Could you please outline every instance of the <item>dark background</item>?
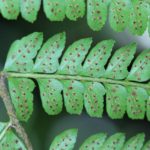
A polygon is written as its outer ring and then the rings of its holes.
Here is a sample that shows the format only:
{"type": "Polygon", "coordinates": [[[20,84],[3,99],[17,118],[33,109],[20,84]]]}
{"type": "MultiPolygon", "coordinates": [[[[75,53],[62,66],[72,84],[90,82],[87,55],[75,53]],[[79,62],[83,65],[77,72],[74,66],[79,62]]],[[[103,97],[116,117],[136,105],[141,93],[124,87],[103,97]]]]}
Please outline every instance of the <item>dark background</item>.
{"type": "MultiPolygon", "coordinates": [[[[44,111],[42,107],[38,89],[36,88],[34,92],[34,111],[31,118],[28,122],[23,124],[30,138],[32,143],[35,150],[47,150],[52,140],[55,136],[61,132],[66,129],[73,128],[78,128],[79,130],[77,142],[75,149],[77,150],[86,137],[99,132],[106,132],[110,135],[117,132],[125,132],[128,138],[140,132],[146,132],[146,138],[150,140],[150,123],[146,119],[142,121],[133,121],[129,119],[125,116],[123,120],[111,120],[105,112],[102,119],[91,118],[85,113],[85,109],[81,116],[67,114],[65,110],[59,115],[55,116],[48,116],[44,111]]],[[[134,36],[126,31],[121,33],[117,33],[111,30],[108,22],[100,32],[93,32],[88,26],[86,21],[86,17],[75,22],[70,21],[66,19],[64,22],[51,22],[47,20],[43,12],[41,11],[39,14],[37,21],[33,24],[24,21],[20,16],[17,21],[8,21],[4,19],[0,16],[0,70],[2,70],[4,65],[7,53],[9,49],[10,45],[13,41],[22,37],[35,31],[40,31],[44,33],[44,40],[46,40],[51,36],[59,32],[66,31],[67,35],[67,46],[76,40],[85,37],[93,37],[93,44],[105,39],[115,39],[116,43],[114,49],[115,49],[130,43],[131,42],[137,42],[138,46],[138,52],[147,48],[150,48],[150,39],[147,32],[142,36],[134,36]]],[[[0,121],[7,121],[8,119],[6,114],[5,107],[0,99],[0,121]]]]}

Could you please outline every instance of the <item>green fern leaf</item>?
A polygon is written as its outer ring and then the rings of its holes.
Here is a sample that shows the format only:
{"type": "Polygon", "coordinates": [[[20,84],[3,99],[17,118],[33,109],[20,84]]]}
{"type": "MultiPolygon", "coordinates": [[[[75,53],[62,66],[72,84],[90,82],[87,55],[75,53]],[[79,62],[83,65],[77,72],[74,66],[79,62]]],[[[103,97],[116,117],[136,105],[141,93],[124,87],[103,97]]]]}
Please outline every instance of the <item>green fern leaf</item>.
{"type": "Polygon", "coordinates": [[[13,133],[11,129],[7,130],[7,131],[4,136],[0,142],[0,149],[3,150],[27,150],[22,141],[13,133]]]}
{"type": "Polygon", "coordinates": [[[107,135],[104,133],[101,133],[93,135],[86,139],[82,145],[81,146],[79,150],[100,150],[102,147],[106,139],[107,135]]]}
{"type": "Polygon", "coordinates": [[[111,150],[109,149],[117,150],[121,150],[125,141],[125,135],[122,133],[117,133],[108,138],[101,149],[104,150],[111,150]]]}
{"type": "Polygon", "coordinates": [[[129,87],[127,88],[128,92],[127,105],[127,113],[130,118],[135,119],[144,119],[146,110],[146,102],[148,99],[148,95],[146,91],[142,88],[137,88],[129,87]]]}
{"type": "Polygon", "coordinates": [[[63,0],[65,1],[66,11],[66,15],[70,20],[75,21],[79,18],[82,18],[84,16],[85,12],[85,0],[63,0]]]}
{"type": "Polygon", "coordinates": [[[84,105],[88,114],[90,115],[88,116],[95,117],[102,117],[103,113],[104,104],[104,100],[103,96],[104,96],[106,91],[105,90],[105,89],[102,84],[101,84],[97,82],[85,82],[84,85],[85,90],[84,93],[84,105]]]}
{"type": "Polygon", "coordinates": [[[59,66],[58,73],[61,74],[69,74],[73,75],[78,73],[81,69],[82,70],[81,64],[84,59],[86,55],[87,54],[92,42],[92,39],[90,38],[84,38],[86,39],[82,39],[75,42],[71,45],[68,48],[63,56],[62,60],[61,61],[60,68],[59,66]]]}
{"type": "Polygon", "coordinates": [[[58,60],[61,55],[62,55],[62,51],[64,50],[66,37],[65,33],[63,32],[64,33],[60,33],[55,35],[48,40],[42,47],[39,53],[38,54],[38,55],[35,62],[34,69],[33,67],[34,72],[41,72],[48,73],[52,73],[56,72],[59,66],[59,64],[58,60]]]}
{"type": "Polygon", "coordinates": [[[18,78],[16,79],[12,78],[8,78],[8,82],[10,91],[10,96],[11,94],[12,101],[14,105],[18,119],[20,119],[22,121],[27,121],[32,113],[33,109],[33,94],[31,93],[33,90],[35,86],[33,81],[29,79],[25,78],[18,78]]]}
{"type": "Polygon", "coordinates": [[[129,139],[125,144],[122,150],[134,150],[132,149],[137,150],[141,150],[142,147],[144,142],[145,137],[144,133],[140,133],[142,134],[137,134],[137,135],[129,139]]]}
{"type": "Polygon", "coordinates": [[[150,49],[146,49],[148,50],[144,50],[137,58],[134,62],[132,66],[131,70],[128,77],[128,80],[136,81],[140,82],[147,81],[150,79],[150,62],[149,64],[150,58],[150,49]]]}
{"type": "MultiPolygon", "coordinates": [[[[150,63],[149,54],[150,50],[146,50],[140,54],[135,60],[130,70],[130,65],[135,53],[136,45],[135,43],[130,44],[119,49],[110,57],[112,48],[114,44],[114,40],[106,40],[99,43],[93,48],[89,50],[92,42],[92,38],[85,38],[77,41],[72,44],[63,52],[65,46],[66,38],[65,33],[60,33],[53,36],[42,46],[41,50],[37,53],[42,43],[42,33],[34,33],[21,39],[16,42],[15,46],[11,46],[5,66],[4,72],[9,79],[13,80],[13,86],[16,91],[22,91],[19,93],[20,101],[17,100],[18,95],[13,94],[13,88],[9,86],[11,97],[20,120],[27,120],[31,114],[32,108],[31,100],[28,99],[28,95],[30,95],[34,88],[33,83],[30,83],[31,89],[27,90],[21,89],[22,85],[21,81],[29,82],[33,79],[38,82],[43,108],[50,115],[54,115],[58,114],[62,111],[63,101],[64,99],[64,105],[68,113],[73,114],[81,114],[84,106],[88,114],[92,117],[102,117],[104,109],[104,98],[106,94],[106,109],[109,116],[114,119],[122,119],[125,113],[132,119],[144,119],[146,113],[148,119],[149,121],[149,92],[150,87],[147,82],[150,78],[150,73],[149,69],[150,63]],[[24,97],[20,96],[21,92],[27,96],[27,106],[25,103],[24,97]],[[18,107],[21,101],[23,108],[18,107]],[[25,115],[26,110],[29,110],[30,113],[25,115]],[[28,50],[33,53],[26,54],[28,50]],[[19,113],[22,109],[23,113],[19,113]],[[20,53],[17,51],[21,49],[20,53]],[[23,59],[24,55],[26,59],[23,59]],[[138,77],[136,76],[138,72],[138,77]],[[32,61],[35,60],[35,63],[32,61]]],[[[24,84],[28,87],[28,83],[24,84]]]]}
{"type": "Polygon", "coordinates": [[[37,55],[37,51],[40,49],[43,39],[43,34],[41,33],[35,32],[25,37],[20,40],[16,40],[11,46],[9,52],[5,66],[5,71],[13,71],[24,72],[28,72],[32,71],[33,67],[33,61],[32,59],[37,55]]]}
{"type": "Polygon", "coordinates": [[[145,4],[146,3],[140,0],[135,0],[133,1],[132,1],[130,17],[129,29],[133,34],[138,35],[142,35],[146,29],[147,28],[148,16],[149,15],[147,11],[147,5],[145,4]]]}
{"type": "Polygon", "coordinates": [[[66,5],[64,1],[60,0],[43,0],[43,4],[44,10],[45,13],[47,18],[51,21],[63,21],[65,17],[65,5],[66,5]]]}
{"type": "Polygon", "coordinates": [[[58,80],[52,79],[37,79],[39,85],[41,98],[42,100],[42,104],[45,111],[46,112],[50,115],[55,115],[59,114],[62,110],[63,104],[61,92],[63,90],[63,86],[62,85],[58,80]]]}
{"type": "Polygon", "coordinates": [[[41,2],[41,0],[31,0],[33,1],[29,0],[20,0],[20,7],[21,5],[20,9],[22,17],[26,20],[32,23],[37,19],[37,15],[40,8],[41,2]]]}
{"type": "Polygon", "coordinates": [[[63,132],[54,138],[54,139],[49,149],[50,150],[62,150],[60,149],[69,150],[73,150],[75,143],[76,143],[77,133],[78,132],[77,129],[71,129],[67,130],[63,132]]]}
{"type": "Polygon", "coordinates": [[[149,150],[150,148],[150,141],[148,141],[144,146],[142,149],[143,150],[149,150]]]}
{"type": "Polygon", "coordinates": [[[71,80],[67,80],[69,81],[63,81],[64,89],[64,100],[66,109],[68,113],[73,114],[81,114],[83,107],[83,100],[84,88],[82,84],[82,83],[79,82],[74,80],[75,81],[71,80]]]}
{"type": "Polygon", "coordinates": [[[119,32],[124,31],[128,24],[129,19],[128,18],[129,14],[130,16],[130,9],[131,5],[130,0],[115,0],[111,2],[110,6],[109,19],[110,25],[112,28],[114,30],[119,32]]]}
{"type": "Polygon", "coordinates": [[[106,70],[105,77],[115,79],[123,79],[127,77],[128,73],[127,67],[128,67],[134,57],[134,54],[136,50],[136,45],[137,44],[133,43],[132,44],[125,46],[117,50],[113,56],[112,57],[106,70]]]}
{"type": "Polygon", "coordinates": [[[106,90],[107,90],[106,97],[106,109],[108,114],[110,118],[115,119],[119,119],[123,118],[124,115],[126,111],[126,106],[127,102],[126,104],[127,91],[125,87],[121,85],[105,84],[106,90]]]}
{"type": "Polygon", "coordinates": [[[15,19],[16,20],[19,14],[20,9],[19,8],[19,0],[0,0],[0,11],[3,17],[9,20],[14,20],[15,19]]]}
{"type": "Polygon", "coordinates": [[[102,0],[88,0],[87,3],[87,22],[89,26],[92,30],[97,31],[101,30],[101,29],[104,25],[106,23],[107,17],[107,3],[102,0]]]}
{"type": "Polygon", "coordinates": [[[92,49],[88,55],[83,65],[83,69],[81,70],[80,75],[96,77],[102,77],[100,76],[104,75],[105,71],[104,67],[107,61],[111,54],[112,48],[114,44],[115,41],[111,40],[107,40],[103,41],[99,43],[93,48],[92,49]]]}

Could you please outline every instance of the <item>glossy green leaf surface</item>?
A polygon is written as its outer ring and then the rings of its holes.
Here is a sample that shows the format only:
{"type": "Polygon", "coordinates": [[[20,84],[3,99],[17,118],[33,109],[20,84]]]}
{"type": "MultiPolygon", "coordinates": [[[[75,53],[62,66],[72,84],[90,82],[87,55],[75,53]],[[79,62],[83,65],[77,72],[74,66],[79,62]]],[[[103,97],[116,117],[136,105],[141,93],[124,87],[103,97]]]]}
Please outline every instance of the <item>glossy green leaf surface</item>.
{"type": "Polygon", "coordinates": [[[67,81],[63,81],[64,89],[63,91],[64,95],[64,101],[67,112],[71,114],[81,114],[83,107],[83,100],[84,88],[82,84],[78,81],[69,80],[67,81]]]}
{"type": "Polygon", "coordinates": [[[62,50],[63,52],[65,45],[66,35],[63,31],[62,33],[57,34],[48,39],[44,44],[41,49],[37,56],[33,70],[35,71],[33,72],[41,72],[48,73],[52,73],[56,72],[59,66],[59,64],[58,60],[61,55],[62,55],[62,50]]]}
{"type": "Polygon", "coordinates": [[[87,22],[89,26],[92,30],[97,31],[101,30],[101,29],[104,25],[107,19],[107,12],[108,8],[107,7],[107,3],[102,0],[87,0],[87,22]]]}
{"type": "Polygon", "coordinates": [[[12,100],[12,102],[16,111],[17,117],[22,121],[27,121],[31,115],[33,111],[33,96],[32,92],[35,86],[33,81],[29,79],[25,78],[8,78],[9,90],[12,100]]]}
{"type": "Polygon", "coordinates": [[[117,133],[113,135],[108,138],[101,149],[104,150],[111,150],[109,149],[117,150],[121,150],[125,141],[125,135],[122,133],[117,133]]]}
{"type": "Polygon", "coordinates": [[[105,83],[106,91],[107,91],[106,94],[106,109],[108,114],[110,118],[115,119],[119,119],[123,118],[124,115],[126,111],[127,95],[127,91],[125,87],[120,85],[106,84],[105,83]]]}
{"type": "Polygon", "coordinates": [[[148,50],[145,50],[137,57],[132,66],[130,73],[129,72],[128,80],[137,81],[141,82],[146,81],[150,79],[150,49],[146,49],[148,50]]]}
{"type": "Polygon", "coordinates": [[[86,139],[81,146],[79,150],[100,150],[102,147],[106,139],[107,135],[104,133],[100,133],[93,135],[86,139]]]}
{"type": "Polygon", "coordinates": [[[22,17],[29,22],[33,23],[37,18],[38,12],[40,8],[41,2],[41,0],[20,0],[20,4],[21,8],[20,9],[22,17]]]}
{"type": "Polygon", "coordinates": [[[86,54],[87,54],[92,42],[92,39],[90,38],[84,38],[86,39],[82,39],[75,42],[69,46],[65,52],[65,54],[64,54],[62,59],[61,62],[58,73],[61,74],[76,74],[82,69],[81,64],[84,59],[86,54]]]}
{"type": "Polygon", "coordinates": [[[114,40],[105,40],[100,42],[93,48],[92,48],[90,52],[86,58],[86,59],[83,65],[83,69],[82,69],[80,74],[85,76],[100,77],[105,74],[105,69],[104,67],[107,61],[111,54],[112,49],[115,42],[114,40]]]}
{"type": "Polygon", "coordinates": [[[41,98],[42,100],[42,104],[45,111],[46,112],[50,115],[55,115],[59,114],[62,110],[63,104],[61,92],[63,90],[63,86],[62,85],[58,80],[52,79],[39,79],[37,80],[39,85],[41,98]]]}
{"type": "Polygon", "coordinates": [[[85,12],[85,0],[63,0],[65,1],[66,13],[67,18],[69,18],[71,20],[75,21],[79,18],[82,18],[84,16],[85,12]]]}
{"type": "Polygon", "coordinates": [[[0,0],[0,11],[4,18],[5,18],[9,20],[14,20],[15,19],[16,20],[18,16],[20,11],[19,4],[19,0],[0,0]]]}
{"type": "Polygon", "coordinates": [[[76,142],[77,134],[78,133],[77,129],[69,129],[65,131],[64,131],[60,134],[53,139],[55,140],[53,140],[51,145],[49,149],[50,150],[62,150],[60,149],[69,150],[73,150],[74,146],[76,142]]]}
{"type": "Polygon", "coordinates": [[[66,7],[65,0],[43,0],[43,6],[46,17],[51,21],[63,21],[65,17],[65,11],[66,7]]]}
{"type": "Polygon", "coordinates": [[[147,28],[148,16],[149,15],[147,11],[147,9],[144,2],[139,0],[133,0],[131,4],[131,8],[130,17],[129,29],[133,34],[138,35],[142,35],[146,29],[147,28]]]}
{"type": "Polygon", "coordinates": [[[128,73],[127,67],[129,66],[131,62],[134,57],[134,56],[136,49],[136,45],[137,44],[133,43],[116,50],[116,51],[112,57],[110,61],[106,70],[105,77],[115,79],[123,79],[127,77],[128,73]]]}
{"type": "Polygon", "coordinates": [[[140,88],[127,87],[128,94],[127,103],[127,112],[129,117],[133,119],[144,119],[146,110],[146,100],[148,99],[148,95],[146,91],[144,89],[140,88]]]}
{"type": "Polygon", "coordinates": [[[145,137],[144,133],[140,133],[142,134],[137,134],[137,135],[129,139],[125,144],[122,150],[134,150],[132,149],[137,150],[141,150],[142,147],[145,139],[145,137]]]}
{"type": "Polygon", "coordinates": [[[33,67],[33,61],[32,59],[37,55],[37,51],[40,49],[43,39],[43,34],[38,32],[33,32],[35,33],[29,34],[29,35],[24,37],[20,40],[16,40],[11,46],[8,54],[5,66],[5,71],[11,71],[24,72],[28,72],[32,71],[33,67]]]}
{"type": "Polygon", "coordinates": [[[130,10],[131,4],[130,0],[115,0],[113,1],[112,1],[110,5],[109,18],[110,25],[114,30],[119,32],[124,31],[128,24],[129,19],[128,18],[130,14],[130,10]]]}
{"type": "Polygon", "coordinates": [[[91,83],[93,82],[85,82],[84,85],[85,89],[84,94],[84,105],[87,112],[91,117],[98,117],[98,118],[102,117],[103,113],[104,105],[104,97],[103,97],[105,93],[105,89],[102,84],[95,82],[91,83]]]}

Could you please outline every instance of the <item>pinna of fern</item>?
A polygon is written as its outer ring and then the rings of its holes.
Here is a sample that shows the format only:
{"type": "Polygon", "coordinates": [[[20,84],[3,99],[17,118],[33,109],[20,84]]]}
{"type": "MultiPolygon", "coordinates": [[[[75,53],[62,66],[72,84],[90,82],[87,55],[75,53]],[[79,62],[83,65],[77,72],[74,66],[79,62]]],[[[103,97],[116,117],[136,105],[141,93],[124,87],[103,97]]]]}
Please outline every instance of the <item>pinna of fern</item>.
{"type": "MultiPolygon", "coordinates": [[[[87,138],[79,148],[79,150],[134,150],[149,150],[150,146],[150,141],[148,141],[145,143],[144,144],[145,139],[145,135],[144,133],[140,133],[130,138],[126,141],[126,138],[124,133],[118,132],[120,133],[115,133],[115,134],[108,137],[106,133],[98,133],[91,136],[87,138]]],[[[54,138],[50,145],[49,150],[60,150],[64,149],[65,150],[73,150],[77,141],[78,131],[78,129],[74,128],[72,128],[64,131],[58,135],[54,138]]],[[[15,135],[11,129],[7,129],[7,124],[5,123],[0,123],[0,149],[5,150],[27,150],[22,141],[15,135]]]]}
{"type": "Polygon", "coordinates": [[[106,24],[107,18],[108,17],[109,18],[109,22],[112,29],[118,32],[124,31],[127,27],[132,34],[138,35],[142,35],[149,27],[150,22],[149,16],[150,12],[150,4],[149,0],[86,0],[88,1],[82,0],[42,0],[44,1],[38,0],[0,0],[0,11],[3,17],[10,20],[16,19],[18,18],[20,12],[23,18],[29,22],[33,23],[37,18],[38,11],[40,10],[41,3],[43,3],[43,10],[47,18],[51,21],[63,21],[66,17],[71,20],[75,21],[83,17],[87,12],[87,23],[92,30],[96,31],[100,31],[105,24],[106,24]]]}
{"type": "Polygon", "coordinates": [[[35,32],[26,36],[19,40],[16,40],[11,46],[7,58],[3,72],[8,79],[9,90],[18,118],[23,121],[27,121],[32,113],[33,109],[33,96],[32,92],[35,87],[34,81],[38,82],[43,109],[50,115],[56,115],[60,113],[64,104],[67,112],[71,114],[81,114],[84,106],[87,113],[92,117],[97,117],[99,118],[103,116],[104,105],[104,101],[106,101],[106,109],[109,117],[113,119],[122,119],[126,113],[130,119],[144,119],[146,114],[148,120],[150,120],[150,86],[149,82],[150,76],[150,49],[145,50],[133,61],[136,50],[136,44],[134,43],[129,44],[116,50],[114,54],[111,54],[115,40],[105,40],[98,43],[94,47],[90,49],[92,41],[92,38],[86,38],[76,41],[72,44],[63,52],[65,48],[66,36],[64,32],[55,35],[51,37],[42,45],[43,41],[43,33],[35,32]],[[132,69],[128,69],[130,65],[132,69]],[[106,99],[103,98],[106,94],[106,99]]]}

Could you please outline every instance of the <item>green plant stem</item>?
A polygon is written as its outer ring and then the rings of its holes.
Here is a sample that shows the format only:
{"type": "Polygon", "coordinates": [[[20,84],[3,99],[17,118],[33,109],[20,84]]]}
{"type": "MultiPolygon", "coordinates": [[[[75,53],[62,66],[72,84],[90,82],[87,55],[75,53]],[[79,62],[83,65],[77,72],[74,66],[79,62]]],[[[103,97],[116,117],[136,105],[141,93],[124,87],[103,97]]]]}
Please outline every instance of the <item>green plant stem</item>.
{"type": "Polygon", "coordinates": [[[2,140],[6,133],[8,129],[12,126],[12,122],[10,121],[3,130],[1,134],[0,135],[0,142],[2,140]]]}
{"type": "Polygon", "coordinates": [[[139,87],[147,89],[150,89],[150,84],[145,83],[145,84],[137,82],[133,82],[125,80],[116,80],[104,78],[96,78],[92,77],[78,76],[65,75],[51,74],[44,74],[28,73],[19,73],[7,72],[4,74],[8,77],[25,78],[31,78],[36,79],[41,78],[50,79],[67,80],[74,80],[83,81],[98,82],[103,83],[118,84],[126,86],[130,86],[139,87]]]}
{"type": "Polygon", "coordinates": [[[13,127],[21,138],[22,138],[25,144],[28,149],[29,150],[33,150],[32,147],[32,146],[24,129],[19,122],[16,116],[16,114],[14,110],[13,105],[12,105],[10,96],[7,89],[5,81],[6,77],[6,75],[4,73],[0,72],[0,96],[2,99],[6,108],[8,116],[9,116],[11,124],[11,127],[13,127]]]}

